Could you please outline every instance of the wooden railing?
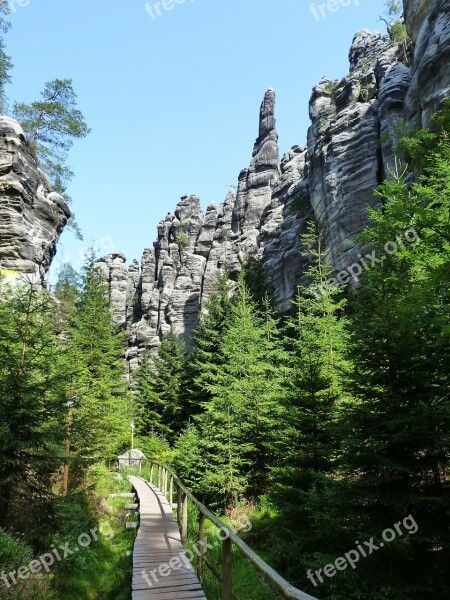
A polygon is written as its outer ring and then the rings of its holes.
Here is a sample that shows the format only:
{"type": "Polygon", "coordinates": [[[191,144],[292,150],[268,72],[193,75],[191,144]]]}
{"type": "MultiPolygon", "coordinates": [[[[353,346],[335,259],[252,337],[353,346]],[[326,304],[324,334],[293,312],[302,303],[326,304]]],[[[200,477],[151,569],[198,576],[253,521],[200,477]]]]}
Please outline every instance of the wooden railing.
{"type": "Polygon", "coordinates": [[[183,545],[188,541],[188,505],[190,501],[199,509],[198,532],[199,546],[197,572],[199,580],[203,582],[205,565],[222,584],[223,594],[223,600],[233,600],[232,579],[233,564],[232,549],[233,545],[237,547],[241,553],[259,572],[268,583],[274,587],[282,598],[294,600],[317,600],[317,599],[295,588],[257,555],[236,533],[216,516],[191,493],[182,482],[168,467],[156,462],[149,461],[150,470],[149,477],[150,483],[155,484],[166,497],[172,507],[175,494],[177,498],[177,517],[183,545]],[[205,525],[206,519],[224,533],[222,561],[222,576],[206,558],[206,546],[205,525]]]}

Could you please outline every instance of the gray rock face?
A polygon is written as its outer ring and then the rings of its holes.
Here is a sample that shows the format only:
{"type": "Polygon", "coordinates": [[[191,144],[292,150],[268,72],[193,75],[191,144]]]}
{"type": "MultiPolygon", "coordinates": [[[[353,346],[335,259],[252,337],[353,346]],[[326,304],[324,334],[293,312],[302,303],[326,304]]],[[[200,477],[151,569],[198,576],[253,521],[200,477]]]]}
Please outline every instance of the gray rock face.
{"type": "Polygon", "coordinates": [[[426,21],[430,11],[430,0],[403,0],[404,14],[405,21],[410,35],[414,41],[416,41],[420,30],[426,21]]]}
{"type": "Polygon", "coordinates": [[[373,191],[394,167],[395,125],[406,116],[413,125],[425,125],[443,98],[449,96],[449,0],[405,0],[405,19],[415,45],[412,64],[404,64],[405,50],[378,33],[364,30],[355,35],[349,54],[350,73],[339,81],[321,80],[313,90],[309,106],[311,121],[306,148],[295,146],[279,160],[278,141],[275,125],[275,93],[268,89],[261,105],[258,135],[249,167],[240,172],[236,191],[231,189],[222,205],[211,204],[203,215],[197,196],[184,196],[173,214],[169,214],[158,226],[158,237],[152,248],[145,250],[139,270],[135,262],[127,273],[121,255],[104,258],[105,278],[118,288],[111,293],[116,321],[129,329],[128,358],[133,368],[143,348],[157,348],[163,334],[172,327],[185,338],[188,348],[199,316],[218,273],[226,269],[235,278],[247,256],[261,257],[271,279],[278,311],[287,313],[307,267],[307,260],[301,253],[300,236],[311,218],[321,223],[329,249],[329,261],[336,271],[349,267],[363,250],[355,239],[368,222],[368,208],[379,205],[373,191]]]}
{"type": "Polygon", "coordinates": [[[450,96],[450,0],[404,0],[406,23],[415,45],[412,69],[412,80],[406,97],[405,108],[405,116],[413,127],[425,127],[429,125],[430,119],[439,108],[443,100],[450,96]]]}
{"type": "Polygon", "coordinates": [[[14,273],[25,275],[31,282],[44,283],[45,275],[56,252],[57,241],[71,214],[66,202],[60,195],[53,191],[45,175],[38,167],[28,148],[23,130],[15,120],[2,116],[0,120],[0,270],[12,276],[14,273]]]}
{"type": "Polygon", "coordinates": [[[303,256],[300,240],[301,233],[305,231],[307,222],[314,218],[310,199],[308,179],[308,156],[306,148],[295,146],[281,159],[281,176],[274,187],[271,202],[263,216],[260,238],[260,249],[259,254],[263,259],[267,271],[270,275],[277,310],[281,313],[289,312],[296,292],[296,287],[300,283],[306,267],[306,260],[303,256]]]}
{"type": "MultiPolygon", "coordinates": [[[[283,221],[283,209],[285,200],[303,175],[306,157],[305,149],[295,149],[284,158],[281,167],[279,162],[278,137],[275,127],[275,92],[268,90],[261,105],[258,137],[255,143],[250,166],[241,172],[237,190],[231,189],[222,205],[211,204],[203,215],[198,197],[189,195],[182,197],[174,213],[170,213],[159,223],[157,240],[152,247],[144,251],[139,271],[135,263],[127,272],[124,255],[118,254],[108,255],[97,264],[110,288],[114,318],[117,324],[127,328],[129,335],[128,359],[134,368],[143,348],[154,348],[158,346],[163,335],[172,328],[183,337],[189,347],[193,332],[197,326],[200,312],[210,294],[218,274],[226,269],[232,276],[236,276],[246,258],[264,253],[259,239],[283,221]]],[[[297,240],[290,225],[281,236],[280,246],[285,254],[295,248],[297,240]]],[[[292,293],[287,281],[279,294],[286,300],[292,293]]],[[[284,280],[289,272],[296,270],[293,266],[284,269],[284,280]]]]}
{"type": "Polygon", "coordinates": [[[368,223],[368,206],[376,207],[378,202],[373,193],[377,185],[384,179],[392,160],[392,141],[385,146],[381,144],[381,134],[391,134],[393,126],[403,115],[403,106],[410,79],[410,69],[399,63],[399,48],[379,34],[364,30],[355,35],[350,52],[350,73],[339,82],[324,79],[314,88],[310,103],[310,115],[312,123],[308,133],[308,152],[310,159],[309,185],[312,205],[316,219],[322,224],[327,244],[330,250],[330,262],[336,270],[345,269],[357,260],[361,249],[354,239],[368,223]]]}

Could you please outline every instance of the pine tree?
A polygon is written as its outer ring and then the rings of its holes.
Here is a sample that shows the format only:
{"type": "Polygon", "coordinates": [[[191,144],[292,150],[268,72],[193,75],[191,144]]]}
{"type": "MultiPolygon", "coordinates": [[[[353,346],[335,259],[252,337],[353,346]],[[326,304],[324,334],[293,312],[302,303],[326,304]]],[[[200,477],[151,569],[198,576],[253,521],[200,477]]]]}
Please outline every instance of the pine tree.
{"type": "Polygon", "coordinates": [[[162,432],[172,441],[181,430],[183,426],[183,409],[181,397],[181,393],[185,362],[185,347],[183,342],[175,332],[171,329],[163,338],[162,342],[156,354],[152,356],[145,353],[143,357],[138,375],[137,392],[136,400],[139,431],[140,435],[147,435],[153,432],[162,432]]]}
{"type": "Polygon", "coordinates": [[[11,60],[11,58],[7,55],[3,38],[0,35],[0,111],[3,115],[7,110],[8,105],[6,97],[5,86],[12,81],[11,78],[10,72],[13,67],[11,60]]]}
{"type": "Polygon", "coordinates": [[[390,523],[395,523],[411,513],[420,528],[410,540],[390,545],[388,554],[378,556],[383,577],[370,580],[371,590],[382,588],[396,594],[398,587],[404,591],[404,597],[448,598],[450,577],[448,558],[450,550],[450,524],[446,494],[449,471],[450,441],[450,397],[449,390],[450,338],[449,334],[450,244],[450,111],[447,106],[433,123],[433,130],[407,134],[401,144],[420,160],[423,175],[411,186],[406,182],[406,172],[396,173],[378,189],[384,203],[384,210],[371,213],[375,226],[366,232],[382,262],[366,273],[362,290],[354,304],[354,357],[358,360],[353,391],[357,401],[347,407],[342,422],[345,442],[342,466],[347,476],[347,501],[350,505],[354,530],[379,533],[390,523]],[[387,567],[393,561],[397,565],[394,578],[387,567]],[[386,252],[396,244],[396,252],[386,252]]]}
{"type": "MultiPolygon", "coordinates": [[[[41,93],[41,99],[30,104],[16,103],[14,109],[14,115],[25,131],[30,147],[38,160],[42,169],[49,178],[52,185],[57,192],[63,195],[68,202],[72,201],[67,192],[67,187],[74,174],[66,163],[69,150],[73,144],[73,140],[86,137],[90,132],[82,113],[77,107],[77,96],[73,88],[71,79],[56,79],[45,84],[44,89],[41,93]]],[[[68,224],[78,239],[83,239],[81,231],[73,213],[68,224]]]]}
{"type": "Polygon", "coordinates": [[[205,412],[199,419],[201,436],[205,441],[205,458],[206,464],[205,485],[217,499],[223,499],[227,508],[231,508],[242,494],[255,497],[266,491],[268,470],[270,459],[270,445],[273,440],[277,419],[281,391],[274,340],[268,336],[265,324],[241,277],[238,290],[220,347],[220,363],[216,371],[215,381],[208,386],[213,398],[205,406],[205,412]]]}
{"type": "Polygon", "coordinates": [[[187,422],[190,418],[202,412],[204,405],[211,400],[211,393],[208,386],[214,382],[220,359],[219,353],[224,330],[231,311],[232,302],[229,278],[227,272],[218,276],[213,286],[211,295],[206,304],[205,309],[200,318],[200,322],[194,334],[193,341],[193,350],[186,362],[185,374],[183,380],[183,421],[187,422]]]}
{"type": "Polygon", "coordinates": [[[16,493],[27,494],[31,502],[34,494],[50,493],[50,475],[61,465],[64,449],[66,406],[69,389],[69,378],[65,350],[58,336],[58,330],[55,326],[55,305],[48,294],[39,291],[31,285],[21,282],[13,289],[0,283],[0,513],[0,524],[6,524],[9,504],[16,493]]]}
{"type": "Polygon", "coordinates": [[[84,461],[90,462],[111,457],[128,444],[130,419],[127,403],[127,389],[123,357],[124,339],[113,323],[108,290],[91,257],[89,257],[83,271],[81,293],[72,322],[70,352],[73,369],[72,374],[72,384],[78,399],[74,412],[74,431],[73,436],[76,456],[84,461]]]}
{"type": "Polygon", "coordinates": [[[50,177],[54,186],[60,193],[64,193],[66,184],[74,176],[65,164],[67,154],[73,144],[73,139],[87,137],[89,130],[82,114],[77,107],[77,96],[73,89],[72,80],[66,79],[56,79],[45,84],[41,100],[29,104],[17,103],[14,111],[36,153],[42,167],[50,177]]]}

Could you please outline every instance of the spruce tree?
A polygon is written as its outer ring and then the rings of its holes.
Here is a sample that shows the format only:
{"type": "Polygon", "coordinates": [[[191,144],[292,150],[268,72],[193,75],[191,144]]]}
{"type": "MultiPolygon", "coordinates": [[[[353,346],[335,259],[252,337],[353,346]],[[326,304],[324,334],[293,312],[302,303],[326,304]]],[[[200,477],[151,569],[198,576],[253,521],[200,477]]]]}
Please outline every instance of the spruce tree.
{"type": "Polygon", "coordinates": [[[266,491],[268,470],[270,462],[270,445],[273,440],[278,419],[281,390],[275,350],[275,341],[268,336],[265,324],[241,277],[238,289],[220,347],[220,362],[217,368],[214,382],[208,385],[212,398],[205,406],[205,412],[199,419],[201,436],[204,440],[206,469],[205,476],[205,485],[217,500],[221,499],[227,508],[231,508],[241,495],[256,497],[266,491]]]}
{"type": "Polygon", "coordinates": [[[327,261],[327,251],[324,247],[318,227],[315,223],[310,223],[307,232],[302,239],[302,243],[311,263],[308,273],[309,285],[298,288],[298,295],[294,302],[295,314],[287,320],[285,327],[285,341],[287,348],[287,367],[289,376],[286,386],[286,400],[284,408],[284,427],[277,446],[279,453],[279,468],[277,476],[280,502],[287,503],[287,510],[294,516],[293,511],[303,504],[302,494],[307,494],[317,486],[326,474],[331,472],[336,446],[334,426],[343,394],[343,379],[347,366],[345,353],[348,340],[346,321],[343,315],[345,303],[339,286],[330,284],[332,270],[327,261]]]}
{"type": "Polygon", "coordinates": [[[211,400],[211,393],[208,386],[214,382],[220,359],[219,353],[224,330],[231,312],[232,302],[229,278],[227,272],[219,275],[214,283],[211,296],[208,300],[200,317],[200,322],[193,336],[193,349],[186,362],[185,374],[183,380],[183,419],[186,423],[190,418],[202,412],[204,405],[211,400]]]}
{"type": "Polygon", "coordinates": [[[378,190],[385,204],[383,210],[371,213],[375,226],[365,232],[382,262],[366,273],[362,290],[354,304],[354,354],[357,365],[353,390],[357,402],[348,406],[343,417],[344,450],[342,464],[348,484],[346,501],[351,510],[353,531],[378,534],[386,527],[412,514],[419,528],[412,538],[391,544],[387,553],[377,555],[381,577],[368,580],[372,590],[383,589],[390,594],[402,589],[404,597],[445,598],[449,595],[450,525],[447,496],[450,448],[450,395],[449,390],[450,338],[449,334],[450,244],[450,111],[448,105],[435,120],[430,131],[409,132],[400,145],[410,151],[413,161],[420,160],[423,175],[412,185],[408,184],[406,171],[394,174],[378,190]],[[387,568],[393,561],[396,565],[395,575],[387,568]]]}
{"type": "Polygon", "coordinates": [[[163,338],[162,342],[158,349],[157,353],[151,356],[147,353],[144,354],[138,374],[137,392],[136,399],[139,433],[144,436],[154,432],[164,433],[172,442],[183,427],[183,410],[181,394],[185,362],[185,347],[183,342],[177,334],[171,329],[163,338]]]}
{"type": "Polygon", "coordinates": [[[92,257],[88,257],[83,271],[81,291],[70,331],[71,338],[70,351],[72,366],[72,385],[78,399],[74,411],[74,429],[73,438],[77,457],[88,462],[112,457],[126,445],[129,437],[130,418],[127,403],[127,389],[123,356],[124,339],[113,322],[108,291],[107,287],[95,265],[92,257]]]}
{"type": "Polygon", "coordinates": [[[62,464],[66,429],[67,400],[69,391],[68,367],[64,347],[58,336],[58,329],[55,325],[55,305],[49,295],[24,282],[20,282],[13,288],[0,284],[0,524],[5,525],[8,521],[8,506],[16,493],[27,494],[31,502],[35,494],[48,494],[50,490],[50,476],[62,464]]]}

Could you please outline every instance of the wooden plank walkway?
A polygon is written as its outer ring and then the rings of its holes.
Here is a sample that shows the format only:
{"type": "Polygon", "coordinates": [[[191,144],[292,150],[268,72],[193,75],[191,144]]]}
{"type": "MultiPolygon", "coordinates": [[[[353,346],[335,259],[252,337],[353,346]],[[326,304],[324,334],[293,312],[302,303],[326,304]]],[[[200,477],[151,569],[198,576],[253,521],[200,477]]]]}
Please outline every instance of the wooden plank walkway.
{"type": "Polygon", "coordinates": [[[173,514],[172,508],[160,490],[140,477],[130,476],[129,479],[139,499],[140,523],[134,547],[133,556],[132,600],[206,600],[202,587],[193,568],[184,553],[177,522],[173,514]]]}

